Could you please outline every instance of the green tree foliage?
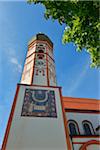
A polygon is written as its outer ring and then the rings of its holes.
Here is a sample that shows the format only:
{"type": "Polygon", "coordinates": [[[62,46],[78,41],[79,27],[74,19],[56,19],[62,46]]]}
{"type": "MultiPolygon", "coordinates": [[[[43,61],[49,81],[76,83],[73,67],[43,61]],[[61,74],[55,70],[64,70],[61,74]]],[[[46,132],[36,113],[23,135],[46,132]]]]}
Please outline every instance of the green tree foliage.
{"type": "Polygon", "coordinates": [[[51,18],[54,20],[56,20],[57,19],[60,24],[65,24],[66,26],[65,31],[64,29],[63,40],[62,38],[63,43],[74,42],[74,43],[76,46],[78,51],[86,50],[90,55],[91,59],[91,66],[94,67],[100,67],[100,58],[99,39],[99,31],[100,27],[99,18],[99,10],[100,8],[99,1],[94,0],[90,1],[72,0],[65,1],[47,0],[43,1],[39,0],[30,0],[27,2],[31,3],[34,2],[34,4],[40,3],[44,5],[46,9],[45,14],[45,18],[47,19],[51,18]]]}

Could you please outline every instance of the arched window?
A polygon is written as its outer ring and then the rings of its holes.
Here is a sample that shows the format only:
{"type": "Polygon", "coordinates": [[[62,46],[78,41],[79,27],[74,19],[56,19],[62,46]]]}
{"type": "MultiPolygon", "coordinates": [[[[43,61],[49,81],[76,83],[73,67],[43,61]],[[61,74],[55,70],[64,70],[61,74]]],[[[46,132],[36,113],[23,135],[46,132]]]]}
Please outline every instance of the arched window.
{"type": "Polygon", "coordinates": [[[38,59],[43,59],[44,58],[44,54],[38,54],[37,57],[38,55],[38,59]]]}
{"type": "Polygon", "coordinates": [[[94,130],[91,123],[88,121],[83,121],[82,125],[83,123],[83,127],[85,135],[93,135],[94,134],[94,130]]]}
{"type": "Polygon", "coordinates": [[[37,51],[40,53],[44,53],[44,51],[42,50],[37,51]]]}
{"type": "Polygon", "coordinates": [[[79,135],[78,125],[77,124],[74,120],[70,120],[68,123],[71,136],[72,135],[79,135]]]}

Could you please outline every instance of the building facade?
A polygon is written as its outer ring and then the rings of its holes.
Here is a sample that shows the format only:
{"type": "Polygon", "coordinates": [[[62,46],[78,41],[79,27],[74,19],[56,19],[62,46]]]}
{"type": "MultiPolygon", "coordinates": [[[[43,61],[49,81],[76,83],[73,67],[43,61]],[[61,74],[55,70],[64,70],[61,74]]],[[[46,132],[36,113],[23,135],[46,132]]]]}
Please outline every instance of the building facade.
{"type": "Polygon", "coordinates": [[[53,44],[51,40],[45,35],[40,33],[33,38],[29,41],[28,45],[28,49],[23,70],[22,75],[21,82],[17,86],[16,92],[9,119],[8,122],[4,138],[2,146],[2,150],[62,150],[98,150],[100,142],[99,141],[99,133],[100,129],[99,122],[99,113],[100,115],[99,106],[99,101],[91,99],[74,98],[66,97],[62,97],[61,87],[57,86],[55,66],[55,61],[53,55],[53,44]]]}

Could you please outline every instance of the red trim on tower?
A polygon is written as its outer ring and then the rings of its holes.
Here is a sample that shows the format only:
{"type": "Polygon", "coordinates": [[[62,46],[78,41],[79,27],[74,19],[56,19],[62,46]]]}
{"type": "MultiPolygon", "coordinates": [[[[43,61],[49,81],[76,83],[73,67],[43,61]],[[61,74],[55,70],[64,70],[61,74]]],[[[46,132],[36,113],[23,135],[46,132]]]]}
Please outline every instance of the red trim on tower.
{"type": "MultiPolygon", "coordinates": [[[[27,59],[32,56],[32,55],[36,53],[37,54],[43,54],[38,52],[34,51],[36,52],[34,52],[25,58],[27,59]]],[[[53,60],[51,61],[55,62],[53,58],[47,53],[42,53],[47,55],[53,60]]]]}
{"type": "Polygon", "coordinates": [[[47,44],[49,48],[53,51],[53,47],[51,46],[50,45],[47,41],[41,40],[34,40],[32,43],[28,44],[29,49],[36,41],[37,44],[41,42],[47,44]]]}
{"type": "Polygon", "coordinates": [[[69,132],[67,126],[67,119],[65,115],[65,112],[63,102],[62,95],[61,88],[59,88],[60,96],[61,104],[62,108],[62,112],[64,123],[65,131],[66,137],[66,141],[68,149],[69,150],[71,150],[72,149],[70,139],[69,132]]]}
{"type": "Polygon", "coordinates": [[[62,88],[59,86],[51,86],[41,85],[31,84],[31,85],[20,83],[17,85],[21,85],[24,86],[22,85],[28,86],[32,86],[43,87],[56,88],[62,88]]]}
{"type": "MultiPolygon", "coordinates": [[[[47,68],[46,66],[47,76],[47,86],[50,86],[49,78],[49,74],[48,63],[48,55],[46,55],[46,64],[47,68]]],[[[46,53],[48,53],[47,50],[47,45],[46,48],[46,53]]]]}
{"type": "Polygon", "coordinates": [[[14,113],[17,100],[18,93],[19,91],[20,85],[17,85],[16,92],[12,106],[10,114],[7,125],[6,132],[5,133],[3,142],[1,150],[6,150],[6,147],[9,134],[10,130],[13,117],[14,113]]]}
{"type": "Polygon", "coordinates": [[[28,44],[28,52],[32,50],[31,49],[35,47],[36,46],[35,43],[35,41],[32,46],[29,46],[28,44]]]}
{"type": "MultiPolygon", "coordinates": [[[[34,61],[33,65],[32,70],[31,83],[29,84],[33,84],[34,76],[35,65],[36,53],[34,55],[34,61]]],[[[35,46],[35,50],[36,52],[36,48],[35,46]]]]}

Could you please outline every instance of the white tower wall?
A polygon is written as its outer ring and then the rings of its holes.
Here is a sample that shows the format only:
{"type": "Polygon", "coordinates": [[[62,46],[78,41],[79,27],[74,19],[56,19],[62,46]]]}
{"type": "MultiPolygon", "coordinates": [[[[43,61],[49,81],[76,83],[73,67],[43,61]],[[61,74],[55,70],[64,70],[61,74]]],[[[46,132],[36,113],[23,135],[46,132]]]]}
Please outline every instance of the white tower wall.
{"type": "Polygon", "coordinates": [[[6,150],[67,150],[66,139],[64,126],[63,121],[63,117],[61,104],[60,97],[59,88],[46,88],[34,86],[25,86],[21,85],[20,88],[19,93],[17,97],[17,102],[14,114],[13,119],[11,126],[8,140],[6,148],[6,150]],[[21,116],[22,112],[22,108],[26,89],[30,89],[32,90],[36,89],[43,90],[54,91],[56,104],[57,117],[44,117],[40,116],[36,117],[28,116],[21,116]]]}

